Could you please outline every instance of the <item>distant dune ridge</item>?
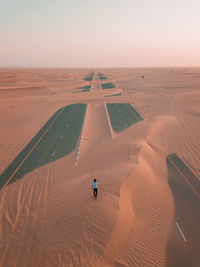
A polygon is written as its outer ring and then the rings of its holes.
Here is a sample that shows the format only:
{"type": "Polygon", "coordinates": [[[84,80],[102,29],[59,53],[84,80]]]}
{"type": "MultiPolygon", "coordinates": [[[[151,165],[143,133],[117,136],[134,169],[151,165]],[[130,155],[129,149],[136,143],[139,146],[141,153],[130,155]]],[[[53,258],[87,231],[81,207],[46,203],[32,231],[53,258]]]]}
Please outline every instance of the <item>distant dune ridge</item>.
{"type": "MultiPolygon", "coordinates": [[[[132,69],[102,69],[98,70],[84,69],[36,69],[32,70],[18,69],[14,70],[0,69],[0,172],[2,173],[56,111],[65,106],[77,103],[87,104],[87,110],[77,147],[70,154],[57,158],[53,146],[51,154],[52,160],[28,172],[20,179],[8,185],[0,191],[0,232],[1,236],[0,249],[0,266],[142,266],[185,266],[182,264],[191,262],[195,267],[200,265],[200,260],[198,256],[199,246],[191,230],[192,226],[184,225],[185,219],[181,217],[176,209],[176,198],[169,184],[169,169],[165,161],[169,154],[176,153],[185,163],[200,182],[200,133],[199,129],[200,101],[199,85],[200,81],[200,68],[158,68],[132,69]],[[114,132],[111,127],[104,103],[130,103],[144,119],[124,129],[119,133],[114,132]],[[94,200],[91,186],[94,176],[99,182],[99,197],[94,200]],[[107,78],[106,83],[112,83],[114,87],[102,90],[101,84],[106,82],[99,80],[98,73],[107,78]],[[81,88],[90,88],[90,91],[73,94],[81,88]],[[187,242],[185,242],[179,230],[176,226],[177,222],[187,242]]],[[[61,129],[52,129],[55,138],[60,142],[64,140],[61,129]]],[[[70,127],[66,119],[64,127],[70,127]]],[[[47,149],[51,149],[51,144],[47,143],[47,149]]],[[[200,202],[197,195],[195,204],[200,202]]]]}

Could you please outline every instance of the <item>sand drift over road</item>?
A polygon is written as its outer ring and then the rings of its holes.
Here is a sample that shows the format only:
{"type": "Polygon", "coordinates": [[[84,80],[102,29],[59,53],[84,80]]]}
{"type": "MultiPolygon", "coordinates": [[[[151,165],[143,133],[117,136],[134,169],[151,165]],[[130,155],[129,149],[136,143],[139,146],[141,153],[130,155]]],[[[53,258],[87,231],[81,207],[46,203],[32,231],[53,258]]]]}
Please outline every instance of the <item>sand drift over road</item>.
{"type": "Polygon", "coordinates": [[[199,107],[200,99],[199,87],[200,81],[200,69],[157,68],[141,69],[132,69],[81,69],[77,70],[71,69],[0,70],[0,168],[1,172],[0,185],[0,232],[1,236],[0,249],[0,266],[31,267],[55,266],[86,267],[103,266],[139,267],[144,266],[153,267],[200,266],[199,250],[200,200],[200,136],[199,125],[200,111],[199,107]],[[99,181],[98,198],[94,199],[91,185],[95,177],[99,181]]]}

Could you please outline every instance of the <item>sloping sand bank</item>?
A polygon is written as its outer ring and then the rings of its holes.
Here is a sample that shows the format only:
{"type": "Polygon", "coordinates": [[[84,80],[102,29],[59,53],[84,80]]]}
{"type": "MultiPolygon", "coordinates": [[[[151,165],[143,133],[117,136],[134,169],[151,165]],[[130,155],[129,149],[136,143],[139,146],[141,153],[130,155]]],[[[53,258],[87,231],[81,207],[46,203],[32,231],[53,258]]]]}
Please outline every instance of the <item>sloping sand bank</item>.
{"type": "Polygon", "coordinates": [[[111,266],[165,266],[165,249],[169,231],[172,224],[174,209],[173,199],[170,191],[167,186],[166,154],[164,153],[162,136],[164,138],[165,128],[174,123],[174,119],[170,117],[165,117],[156,122],[153,126],[145,141],[143,141],[142,148],[139,153],[139,161],[138,166],[124,182],[120,189],[120,195],[119,206],[120,210],[116,225],[109,241],[105,249],[103,259],[99,262],[98,266],[106,265],[111,266]]]}
{"type": "MultiPolygon", "coordinates": [[[[193,246],[189,229],[183,229],[188,225],[180,224],[191,243],[185,244],[174,222],[175,206],[167,178],[166,156],[171,153],[175,153],[184,160],[196,175],[200,178],[200,151],[199,110],[200,96],[199,92],[200,76],[200,69],[120,69],[98,70],[91,83],[83,80],[91,70],[4,70],[0,71],[0,92],[0,167],[1,173],[54,113],[61,107],[75,103],[84,103],[88,105],[77,167],[75,163],[77,150],[64,157],[37,168],[26,174],[20,179],[6,187],[0,194],[0,266],[32,267],[77,266],[143,266],[148,267],[163,266],[167,265],[168,252],[166,248],[170,238],[174,240],[173,245],[180,244],[187,252],[187,245],[193,246]],[[145,119],[133,125],[112,138],[110,133],[104,105],[106,101],[110,103],[132,103],[145,119]],[[112,94],[120,92],[122,96],[105,98],[105,94],[96,75],[99,72],[103,72],[116,87],[112,89],[112,94]],[[99,194],[97,200],[94,200],[91,184],[95,176],[99,181],[99,194]],[[75,89],[92,84],[91,91],[84,94],[72,94],[75,89]]],[[[170,262],[176,257],[171,249],[170,262]]],[[[181,253],[182,258],[188,254],[181,253]]]]}

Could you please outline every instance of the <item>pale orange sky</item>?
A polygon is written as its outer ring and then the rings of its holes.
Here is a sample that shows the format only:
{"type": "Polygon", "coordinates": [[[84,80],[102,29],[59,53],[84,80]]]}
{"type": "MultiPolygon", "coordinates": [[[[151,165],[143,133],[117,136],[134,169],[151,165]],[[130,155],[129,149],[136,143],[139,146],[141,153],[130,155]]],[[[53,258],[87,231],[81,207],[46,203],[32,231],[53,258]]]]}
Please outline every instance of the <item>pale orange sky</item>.
{"type": "Polygon", "coordinates": [[[56,1],[52,0],[0,0],[0,66],[45,67],[139,67],[162,66],[200,66],[200,18],[199,14],[200,6],[200,0],[170,0],[166,1],[154,0],[63,0],[56,1]]]}

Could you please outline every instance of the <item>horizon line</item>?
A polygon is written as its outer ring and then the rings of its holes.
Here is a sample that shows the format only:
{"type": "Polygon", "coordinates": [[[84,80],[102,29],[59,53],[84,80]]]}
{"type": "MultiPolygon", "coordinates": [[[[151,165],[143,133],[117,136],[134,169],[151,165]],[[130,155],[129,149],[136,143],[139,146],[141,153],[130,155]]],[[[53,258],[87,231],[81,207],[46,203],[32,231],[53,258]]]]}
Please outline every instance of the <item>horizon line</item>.
{"type": "Polygon", "coordinates": [[[169,66],[165,65],[167,66],[131,66],[131,67],[129,66],[125,67],[127,66],[120,67],[112,66],[108,67],[104,66],[94,67],[68,67],[70,66],[62,67],[58,67],[50,66],[52,67],[36,66],[0,66],[0,69],[125,69],[142,68],[200,68],[200,64],[199,66],[194,65],[196,66],[191,65],[187,66],[188,65],[182,66],[178,66],[180,65],[174,66],[169,66]]]}

